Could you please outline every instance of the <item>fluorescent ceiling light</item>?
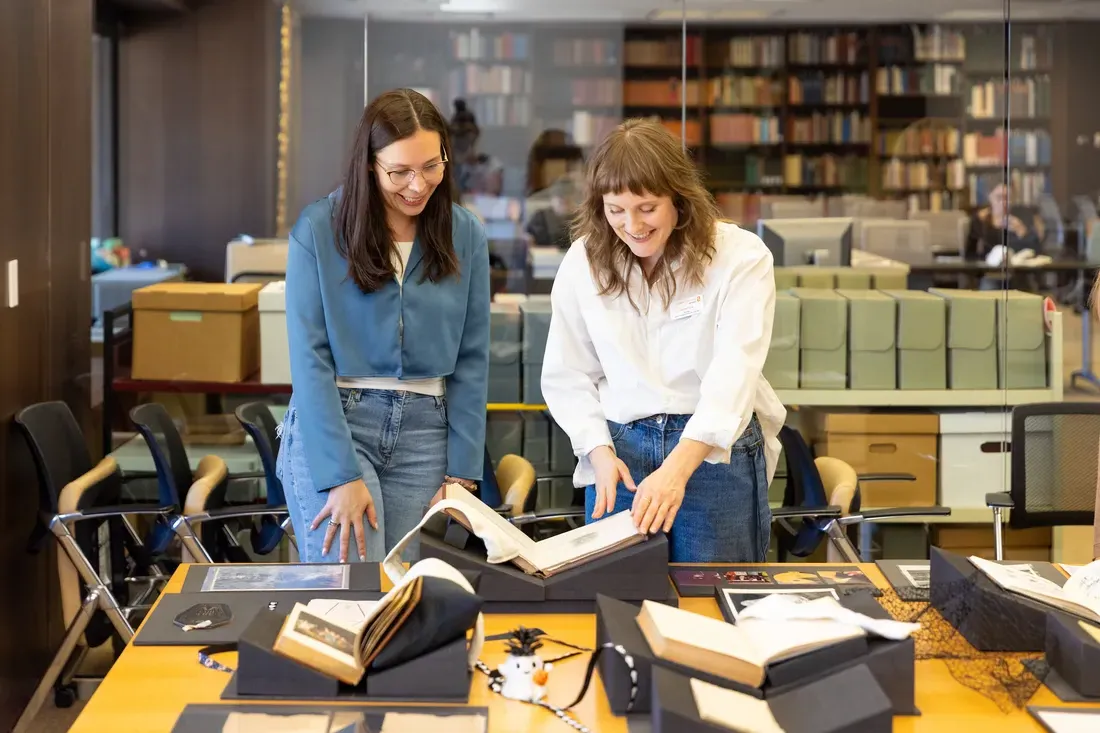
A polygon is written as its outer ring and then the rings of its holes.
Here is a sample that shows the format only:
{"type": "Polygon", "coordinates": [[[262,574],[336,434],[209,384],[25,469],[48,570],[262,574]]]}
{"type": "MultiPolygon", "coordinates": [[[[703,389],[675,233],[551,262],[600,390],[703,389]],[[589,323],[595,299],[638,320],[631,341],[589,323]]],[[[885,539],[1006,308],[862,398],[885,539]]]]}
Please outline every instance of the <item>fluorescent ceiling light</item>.
{"type": "Polygon", "coordinates": [[[506,10],[498,0],[449,0],[439,5],[439,10],[446,13],[491,13],[506,10]]]}
{"type": "Polygon", "coordinates": [[[685,11],[671,10],[655,10],[647,15],[647,19],[661,21],[678,21],[682,20],[693,21],[720,20],[744,20],[768,18],[774,15],[774,11],[756,10],[714,10],[690,9],[685,11]]]}
{"type": "Polygon", "coordinates": [[[1000,9],[992,9],[988,10],[954,10],[938,15],[937,20],[949,20],[972,21],[994,20],[1001,21],[1004,19],[1004,11],[1000,9]]]}

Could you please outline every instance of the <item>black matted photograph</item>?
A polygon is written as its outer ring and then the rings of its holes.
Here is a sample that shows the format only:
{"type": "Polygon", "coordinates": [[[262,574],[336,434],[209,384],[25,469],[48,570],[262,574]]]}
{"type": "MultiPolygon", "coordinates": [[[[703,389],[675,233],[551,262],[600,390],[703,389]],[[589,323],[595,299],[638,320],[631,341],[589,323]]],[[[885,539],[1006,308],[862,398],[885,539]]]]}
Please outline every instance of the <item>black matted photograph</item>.
{"type": "Polygon", "coordinates": [[[320,643],[339,653],[354,657],[356,653],[356,635],[351,631],[330,622],[325,619],[306,612],[300,612],[292,628],[294,632],[320,643]]]}
{"type": "Polygon", "coordinates": [[[730,623],[737,623],[742,612],[754,603],[770,595],[777,594],[796,597],[806,601],[811,601],[823,597],[831,597],[839,602],[839,596],[835,588],[780,589],[776,588],[764,589],[739,589],[722,588],[717,590],[718,602],[724,618],[730,623]]]}

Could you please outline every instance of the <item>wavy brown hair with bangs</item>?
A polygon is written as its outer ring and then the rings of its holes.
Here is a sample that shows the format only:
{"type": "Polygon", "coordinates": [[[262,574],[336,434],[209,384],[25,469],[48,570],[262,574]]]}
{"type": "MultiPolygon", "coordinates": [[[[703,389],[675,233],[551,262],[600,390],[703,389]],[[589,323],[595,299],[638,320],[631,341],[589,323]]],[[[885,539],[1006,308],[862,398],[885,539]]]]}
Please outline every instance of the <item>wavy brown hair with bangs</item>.
{"type": "Polygon", "coordinates": [[[713,199],[704,187],[699,171],[683,148],[680,141],[658,122],[632,118],[618,126],[598,145],[588,164],[585,198],[577,213],[573,227],[574,239],[584,238],[591,272],[600,295],[616,296],[624,293],[637,310],[627,287],[629,272],[638,260],[607,221],[603,195],[630,192],[636,195],[668,196],[676,208],[678,219],[656,266],[647,277],[649,287],[656,287],[667,309],[677,290],[677,281],[670,264],[681,259],[679,279],[685,284],[701,285],[706,268],[713,256],[719,211],[713,199]]]}

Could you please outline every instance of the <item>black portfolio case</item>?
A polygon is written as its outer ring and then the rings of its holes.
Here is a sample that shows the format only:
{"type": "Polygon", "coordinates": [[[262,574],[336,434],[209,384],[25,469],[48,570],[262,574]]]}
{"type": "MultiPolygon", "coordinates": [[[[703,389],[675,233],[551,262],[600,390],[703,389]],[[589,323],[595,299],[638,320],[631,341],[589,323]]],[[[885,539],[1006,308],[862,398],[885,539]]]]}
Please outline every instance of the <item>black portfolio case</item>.
{"type": "Polygon", "coordinates": [[[966,557],[933,546],[930,550],[930,603],[977,651],[992,652],[1044,652],[1047,623],[1045,618],[1051,609],[1047,606],[1020,595],[1003,590],[970,562],[966,557]]]}
{"type": "MultiPolygon", "coordinates": [[[[664,668],[761,698],[771,698],[837,671],[858,665],[867,666],[880,680],[879,689],[888,689],[892,712],[899,715],[918,714],[914,704],[914,641],[910,639],[898,642],[860,637],[842,642],[769,666],[764,686],[760,689],[746,686],[663,660],[655,656],[637,625],[636,618],[640,609],[634,605],[600,595],[597,604],[597,647],[608,642],[621,645],[632,658],[637,679],[637,692],[631,714],[651,711],[651,683],[655,668],[664,668]]],[[[625,715],[630,698],[631,682],[630,672],[619,656],[605,654],[600,658],[599,671],[611,710],[618,715],[625,715]]]]}
{"type": "MultiPolygon", "coordinates": [[[[858,664],[781,693],[767,696],[768,705],[780,728],[787,733],[889,733],[892,729],[892,708],[889,700],[865,664],[858,664]]],[[[689,677],[669,669],[655,668],[652,682],[652,733],[725,733],[728,728],[702,720],[699,716],[689,677]]]]}
{"type": "Polygon", "coordinates": [[[1100,644],[1081,625],[1096,627],[1096,625],[1072,615],[1055,610],[1047,615],[1045,656],[1052,672],[1044,681],[1059,698],[1067,702],[1094,701],[1100,698],[1100,644]],[[1063,690],[1063,686],[1068,686],[1070,690],[1063,690]]]}
{"type": "Polygon", "coordinates": [[[466,573],[477,573],[475,591],[484,601],[484,613],[592,613],[595,609],[596,595],[601,594],[637,603],[647,599],[674,604],[676,596],[668,575],[668,543],[664,534],[657,534],[640,543],[546,578],[529,575],[510,563],[491,564],[487,562],[484,543],[455,522],[451,522],[443,536],[430,534],[426,527],[420,536],[422,557],[435,557],[466,573]]]}
{"type": "Polygon", "coordinates": [[[227,700],[264,699],[327,700],[371,700],[466,703],[468,699],[471,677],[467,662],[467,645],[465,637],[458,639],[448,645],[392,668],[376,672],[368,671],[358,685],[350,686],[274,651],[273,647],[286,615],[261,610],[238,640],[238,667],[221,698],[227,700]]]}

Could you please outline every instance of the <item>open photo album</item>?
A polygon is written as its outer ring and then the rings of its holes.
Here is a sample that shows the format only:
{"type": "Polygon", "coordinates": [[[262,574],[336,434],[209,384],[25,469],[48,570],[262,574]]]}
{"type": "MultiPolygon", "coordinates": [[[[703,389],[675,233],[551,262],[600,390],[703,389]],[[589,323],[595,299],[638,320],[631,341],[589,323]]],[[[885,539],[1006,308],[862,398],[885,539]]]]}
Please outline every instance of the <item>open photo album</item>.
{"type": "Polygon", "coordinates": [[[968,560],[995,584],[1007,591],[1019,594],[1100,625],[1100,561],[1090,563],[1076,572],[1061,586],[1050,580],[1039,576],[1027,566],[1003,565],[972,555],[968,560]]]}

